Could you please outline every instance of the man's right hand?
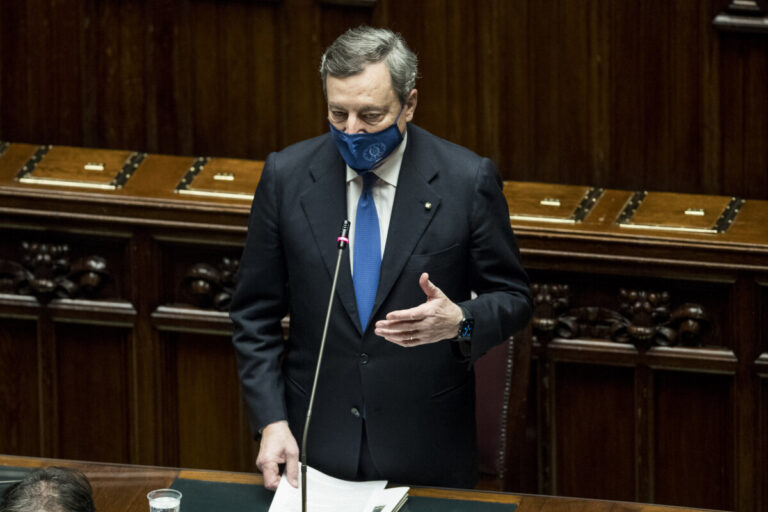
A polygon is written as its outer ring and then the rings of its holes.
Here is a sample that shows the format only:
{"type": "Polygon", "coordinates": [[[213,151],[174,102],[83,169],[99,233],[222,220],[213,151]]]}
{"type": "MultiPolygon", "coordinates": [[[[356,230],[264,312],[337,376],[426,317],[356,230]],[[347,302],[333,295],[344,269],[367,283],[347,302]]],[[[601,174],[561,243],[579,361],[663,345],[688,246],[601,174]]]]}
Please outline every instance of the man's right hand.
{"type": "Polygon", "coordinates": [[[280,481],[279,464],[285,464],[285,472],[289,482],[294,487],[298,487],[298,459],[299,451],[297,443],[290,430],[287,421],[278,421],[268,425],[263,429],[259,452],[256,462],[257,467],[262,472],[265,488],[275,491],[280,481]]]}

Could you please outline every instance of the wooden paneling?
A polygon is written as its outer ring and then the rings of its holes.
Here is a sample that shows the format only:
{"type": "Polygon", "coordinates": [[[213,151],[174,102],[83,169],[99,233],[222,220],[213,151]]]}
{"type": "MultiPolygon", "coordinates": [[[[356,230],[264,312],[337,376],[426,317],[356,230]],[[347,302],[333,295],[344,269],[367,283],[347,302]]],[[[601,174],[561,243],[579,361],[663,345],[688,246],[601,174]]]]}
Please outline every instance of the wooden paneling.
{"type": "MultiPolygon", "coordinates": [[[[132,380],[129,376],[132,363],[129,345],[129,331],[123,328],[87,325],[67,322],[55,325],[55,365],[53,369],[53,385],[43,391],[55,405],[56,416],[49,421],[58,426],[54,439],[54,456],[82,460],[128,462],[130,458],[131,430],[131,408],[132,380]]],[[[135,364],[146,364],[138,360],[135,364]]]]}
{"type": "MultiPolygon", "coordinates": [[[[719,234],[622,228],[615,221],[631,192],[607,189],[581,223],[559,224],[516,217],[513,224],[533,285],[535,305],[527,430],[518,436],[524,443],[509,466],[505,484],[514,491],[697,505],[747,512],[764,508],[768,453],[767,443],[768,345],[764,318],[768,317],[768,201],[746,201],[728,231],[719,234]]],[[[235,371],[227,310],[249,210],[248,200],[183,196],[172,192],[193,158],[150,155],[122,190],[95,192],[14,181],[18,166],[36,146],[12,143],[0,160],[0,390],[10,414],[0,409],[0,448],[35,454],[177,466],[252,470],[256,448],[249,432],[235,371]],[[18,423],[5,423],[12,415],[23,416],[18,423]]],[[[517,182],[504,187],[511,209],[538,204],[538,196],[548,185],[517,182]]],[[[692,197],[667,193],[670,204],[686,204],[692,197]]],[[[570,198],[577,187],[559,187],[570,198]]],[[[648,208],[659,208],[660,201],[647,201],[648,208]]]]}
{"type": "MultiPolygon", "coordinates": [[[[668,435],[667,426],[672,432],[665,439],[672,445],[684,425],[708,421],[707,411],[683,408],[681,403],[668,404],[669,395],[682,402],[695,399],[707,403],[712,399],[708,386],[697,387],[700,378],[705,385],[711,371],[732,373],[737,366],[728,305],[732,300],[731,277],[711,275],[689,280],[662,278],[663,270],[650,266],[632,269],[622,266],[600,265],[613,274],[591,274],[584,262],[571,268],[561,260],[554,264],[539,260],[529,262],[540,309],[538,315],[544,321],[556,320],[554,339],[547,340],[539,329],[538,358],[546,373],[531,385],[540,392],[539,406],[546,419],[554,411],[540,434],[542,477],[538,488],[527,487],[527,491],[668,503],[681,482],[662,478],[661,491],[655,479],[659,478],[655,463],[666,464],[670,460],[681,465],[680,453],[666,448],[657,454],[659,435],[668,435]],[[633,318],[632,324],[650,326],[657,322],[642,313],[659,306],[674,318],[693,303],[706,312],[700,335],[687,341],[671,322],[672,336],[659,338],[659,343],[624,337],[616,321],[626,314],[633,318]],[[660,382],[656,370],[665,369],[688,369],[690,397],[680,388],[660,382]],[[579,468],[607,468],[599,479],[579,468]],[[666,418],[669,410],[679,413],[666,418]]],[[[731,395],[727,393],[714,407],[728,414],[727,423],[718,423],[717,455],[733,455],[734,410],[731,395]]],[[[732,498],[734,480],[721,483],[732,498]]],[[[674,449],[688,453],[699,448],[687,445],[674,449]]],[[[733,508],[732,499],[722,508],[733,508]]],[[[730,476],[734,466],[728,466],[730,476]]]]}
{"type": "Polygon", "coordinates": [[[653,481],[655,502],[672,505],[703,506],[719,509],[730,510],[734,508],[733,447],[734,414],[732,404],[733,380],[732,376],[706,375],[699,373],[657,372],[654,379],[654,418],[653,481]],[[694,474],[697,482],[695,489],[688,484],[694,474]]]}
{"type": "Polygon", "coordinates": [[[179,451],[174,466],[195,468],[252,470],[255,459],[251,457],[251,451],[242,449],[249,444],[250,435],[244,403],[239,392],[240,387],[230,337],[175,333],[163,333],[161,339],[176,349],[170,355],[175,375],[170,371],[168,377],[175,377],[175,385],[168,388],[176,390],[171,401],[177,411],[167,417],[176,419],[175,424],[166,426],[172,431],[170,437],[178,439],[179,451]]]}
{"type": "MultiPolygon", "coordinates": [[[[553,240],[538,237],[526,222],[516,226],[524,258],[534,284],[536,308],[534,322],[536,369],[531,384],[537,398],[537,409],[529,414],[529,433],[536,432],[537,439],[529,444],[524,465],[541,468],[537,487],[517,480],[526,492],[612,496],[655,503],[697,505],[730,510],[757,510],[765,455],[763,446],[764,406],[756,397],[765,391],[765,378],[758,379],[755,369],[768,375],[768,357],[765,353],[764,321],[768,299],[764,284],[765,262],[752,266],[743,259],[732,260],[724,253],[704,255],[715,241],[711,236],[701,247],[663,246],[634,240],[626,253],[619,243],[603,245],[599,237],[586,237],[579,243],[563,232],[581,227],[551,229],[553,240]],[[596,478],[590,467],[610,468],[596,478]],[[633,456],[633,463],[625,467],[617,462],[633,456]],[[689,320],[700,324],[691,332],[689,320]],[[633,327],[620,327],[627,319],[633,327]],[[678,315],[690,316],[682,323],[678,315]],[[607,453],[619,454],[614,461],[607,453]]],[[[596,206],[594,214],[603,219],[605,211],[596,206]]],[[[609,192],[601,201],[613,202],[609,192]]]]}
{"type": "MultiPolygon", "coordinates": [[[[755,477],[757,482],[768,482],[768,334],[763,327],[759,332],[761,353],[758,358],[759,390],[759,399],[757,403],[759,420],[757,437],[759,440],[757,449],[758,457],[757,468],[755,477]]],[[[760,319],[768,318],[768,282],[764,281],[760,287],[758,314],[760,319]]],[[[768,507],[768,486],[759,486],[755,500],[761,504],[763,509],[768,507]]]]}
{"type": "Polygon", "coordinates": [[[30,454],[41,455],[40,436],[40,415],[38,395],[41,381],[38,366],[39,351],[37,337],[37,324],[34,320],[16,318],[2,314],[0,318],[0,402],[4,409],[0,415],[0,452],[11,454],[30,454]]]}
{"type": "Polygon", "coordinates": [[[506,179],[768,198],[768,37],[719,32],[711,22],[730,2],[726,0],[685,1],[533,0],[440,1],[378,0],[373,8],[333,5],[313,0],[199,2],[194,0],[134,1],[33,0],[0,4],[0,140],[130,149],[156,153],[210,155],[264,159],[269,152],[328,130],[317,67],[322,49],[346,28],[365,23],[399,30],[420,58],[419,105],[414,121],[437,134],[495,159],[506,179]]]}
{"type": "MultiPolygon", "coordinates": [[[[759,467],[756,476],[759,482],[765,482],[768,477],[768,373],[761,379],[759,408],[760,414],[760,429],[759,433],[760,445],[760,456],[762,463],[759,467]]],[[[762,508],[768,507],[768,486],[762,486],[758,488],[758,495],[757,499],[762,503],[762,508]]]]}
{"type": "Polygon", "coordinates": [[[634,463],[635,441],[635,418],[634,373],[631,368],[555,363],[553,373],[555,387],[552,407],[554,411],[552,429],[555,466],[554,486],[559,494],[572,496],[595,497],[628,501],[633,499],[635,494],[635,467],[634,463]],[[595,468],[600,468],[601,478],[594,478],[595,468]]]}
{"type": "MultiPolygon", "coordinates": [[[[758,300],[758,304],[756,308],[758,318],[763,319],[768,318],[768,279],[759,283],[758,300]]],[[[764,357],[768,356],[768,332],[764,329],[757,329],[755,334],[759,339],[758,347],[759,347],[760,356],[764,357]]]]}
{"type": "Polygon", "coordinates": [[[753,180],[755,189],[763,189],[768,179],[765,172],[753,174],[755,168],[765,164],[768,159],[768,152],[765,145],[760,140],[768,140],[768,128],[765,112],[766,105],[765,82],[768,78],[768,67],[765,60],[766,37],[742,37],[729,34],[721,36],[720,74],[721,78],[719,96],[721,104],[722,144],[722,166],[717,176],[723,188],[728,183],[749,183],[748,176],[753,180]]]}

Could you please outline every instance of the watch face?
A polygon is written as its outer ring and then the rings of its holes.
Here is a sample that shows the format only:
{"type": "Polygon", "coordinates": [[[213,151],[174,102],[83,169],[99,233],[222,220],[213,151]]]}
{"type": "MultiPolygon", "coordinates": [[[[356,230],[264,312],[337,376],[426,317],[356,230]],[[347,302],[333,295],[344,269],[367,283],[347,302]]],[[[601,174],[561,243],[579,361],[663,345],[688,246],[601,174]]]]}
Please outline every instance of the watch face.
{"type": "Polygon", "coordinates": [[[459,329],[459,336],[463,338],[467,338],[471,337],[474,320],[470,319],[466,319],[461,322],[459,329]]]}

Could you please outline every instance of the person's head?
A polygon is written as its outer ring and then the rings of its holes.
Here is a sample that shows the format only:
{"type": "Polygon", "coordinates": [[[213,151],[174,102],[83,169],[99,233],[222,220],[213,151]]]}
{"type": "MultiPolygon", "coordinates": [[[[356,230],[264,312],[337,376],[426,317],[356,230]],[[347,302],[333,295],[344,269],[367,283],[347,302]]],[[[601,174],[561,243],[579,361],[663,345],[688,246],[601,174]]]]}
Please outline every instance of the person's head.
{"type": "Polygon", "coordinates": [[[60,467],[39,468],[31,472],[21,481],[6,489],[0,504],[0,512],[94,512],[95,508],[93,502],[91,485],[85,475],[76,470],[60,467]]]}
{"type": "Polygon", "coordinates": [[[321,59],[320,72],[328,105],[328,118],[335,128],[348,133],[372,133],[386,129],[397,119],[398,128],[404,133],[406,123],[412,120],[417,102],[415,83],[418,73],[418,60],[400,35],[386,29],[361,26],[347,31],[336,39],[326,50],[321,59]]]}

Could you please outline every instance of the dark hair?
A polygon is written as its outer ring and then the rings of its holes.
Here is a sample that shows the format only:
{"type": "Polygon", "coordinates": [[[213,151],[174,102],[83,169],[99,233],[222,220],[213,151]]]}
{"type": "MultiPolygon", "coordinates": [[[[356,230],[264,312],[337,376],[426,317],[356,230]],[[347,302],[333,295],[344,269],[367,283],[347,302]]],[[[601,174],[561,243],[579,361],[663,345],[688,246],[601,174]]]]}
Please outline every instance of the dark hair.
{"type": "Polygon", "coordinates": [[[86,476],[77,470],[61,467],[50,467],[37,469],[28,474],[23,480],[6,489],[0,504],[0,512],[95,512],[92,496],[92,488],[86,476]]]}

